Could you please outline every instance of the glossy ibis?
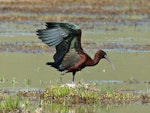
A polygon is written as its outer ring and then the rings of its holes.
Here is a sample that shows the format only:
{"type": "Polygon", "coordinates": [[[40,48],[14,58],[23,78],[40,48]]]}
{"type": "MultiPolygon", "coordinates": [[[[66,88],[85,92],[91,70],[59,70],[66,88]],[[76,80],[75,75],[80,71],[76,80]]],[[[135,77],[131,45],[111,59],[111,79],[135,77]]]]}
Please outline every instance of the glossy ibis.
{"type": "Polygon", "coordinates": [[[72,72],[73,76],[72,82],[74,80],[76,72],[81,70],[87,66],[93,66],[99,63],[100,60],[104,58],[105,59],[113,65],[107,56],[106,52],[105,52],[102,50],[98,50],[95,55],[94,59],[93,59],[86,53],[84,51],[81,45],[81,34],[82,32],[80,28],[76,25],[72,23],[54,22],[46,22],[46,29],[43,29],[37,30],[37,34],[42,41],[43,42],[49,46],[55,46],[56,50],[56,52],[54,56],[53,55],[54,62],[48,62],[47,65],[50,65],[60,71],[63,76],[65,73],[72,72]]]}

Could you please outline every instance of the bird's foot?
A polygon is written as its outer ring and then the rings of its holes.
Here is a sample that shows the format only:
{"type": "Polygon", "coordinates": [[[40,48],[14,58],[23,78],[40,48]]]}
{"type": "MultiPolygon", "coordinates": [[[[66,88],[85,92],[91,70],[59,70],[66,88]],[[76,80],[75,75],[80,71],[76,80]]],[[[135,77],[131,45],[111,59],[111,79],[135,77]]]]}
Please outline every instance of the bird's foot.
{"type": "Polygon", "coordinates": [[[63,75],[69,71],[67,70],[65,70],[61,72],[61,75],[63,75]]]}

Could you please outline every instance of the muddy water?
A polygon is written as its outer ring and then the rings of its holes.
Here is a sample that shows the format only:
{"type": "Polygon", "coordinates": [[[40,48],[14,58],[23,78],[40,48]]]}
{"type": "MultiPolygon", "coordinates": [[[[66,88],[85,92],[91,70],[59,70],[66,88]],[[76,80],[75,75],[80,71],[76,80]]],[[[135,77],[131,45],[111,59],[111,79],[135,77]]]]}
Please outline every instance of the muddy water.
{"type": "Polygon", "coordinates": [[[62,113],[71,113],[69,112],[74,113],[124,113],[128,112],[133,113],[139,113],[143,112],[145,113],[149,113],[150,110],[149,105],[143,105],[141,106],[140,104],[136,105],[138,104],[134,104],[130,105],[119,105],[105,106],[91,105],[83,106],[85,105],[81,106],[69,107],[57,105],[49,106],[46,108],[48,113],[58,112],[58,111],[62,113]]]}
{"type": "MultiPolygon", "coordinates": [[[[90,81],[111,80],[119,80],[124,81],[132,78],[141,81],[148,81],[149,79],[149,74],[150,72],[149,67],[150,61],[148,60],[150,57],[150,53],[148,52],[132,53],[112,52],[108,52],[108,55],[111,59],[115,66],[115,70],[113,70],[110,64],[106,61],[105,60],[101,60],[100,62],[97,66],[93,67],[88,67],[84,69],[76,74],[76,80],[79,81],[82,79],[86,81],[90,81]]],[[[60,76],[60,73],[56,70],[44,64],[48,61],[52,61],[52,54],[50,53],[35,54],[29,53],[14,53],[2,52],[0,55],[1,63],[0,68],[1,78],[10,79],[15,78],[17,82],[18,81],[22,81],[24,79],[30,79],[31,81],[31,85],[34,86],[38,86],[36,87],[40,86],[38,85],[40,81],[47,82],[53,81],[55,80],[59,80],[60,76]]],[[[71,81],[72,75],[69,73],[63,76],[63,82],[67,82],[71,81]]]]}
{"type": "MultiPolygon", "coordinates": [[[[147,1],[141,3],[135,3],[132,1],[119,2],[119,5],[115,5],[116,3],[102,6],[101,8],[104,12],[99,13],[99,8],[96,12],[98,4],[96,5],[80,4],[80,8],[78,8],[78,4],[68,4],[60,5],[50,8],[51,5],[37,4],[32,5],[36,11],[20,10],[20,8],[15,8],[15,3],[11,5],[13,10],[9,9],[9,4],[0,4],[2,10],[0,11],[1,15],[0,28],[0,93],[5,90],[15,92],[19,90],[30,88],[36,89],[42,89],[47,88],[50,84],[60,83],[60,73],[56,71],[56,70],[45,65],[45,63],[52,60],[53,50],[49,53],[41,47],[37,46],[39,41],[35,35],[35,31],[38,29],[44,28],[44,21],[54,20],[73,21],[80,24],[81,28],[91,28],[91,29],[83,31],[83,46],[88,53],[93,57],[96,50],[100,48],[106,51],[117,69],[112,70],[111,65],[103,59],[96,67],[89,67],[76,74],[76,81],[83,81],[91,84],[96,83],[100,87],[111,87],[118,88],[122,91],[132,91],[136,93],[150,94],[150,46],[150,25],[147,1]],[[88,8],[96,10],[90,14],[90,10],[84,11],[88,8]],[[59,13],[65,10],[67,10],[62,14],[59,13]],[[41,9],[43,13],[38,13],[41,9]],[[41,23],[37,20],[43,21],[41,23]],[[20,21],[22,17],[23,21],[20,21]]],[[[143,104],[140,102],[135,102],[134,104],[122,105],[112,105],[108,106],[104,105],[80,105],[69,107],[61,105],[50,105],[45,108],[46,112],[53,113],[57,112],[66,113],[66,112],[73,113],[123,113],[129,112],[134,113],[150,113],[150,107],[149,103],[143,104]]],[[[71,82],[72,76],[71,74],[67,74],[62,77],[64,83],[71,82]]],[[[17,6],[28,9],[30,9],[31,4],[26,8],[27,4],[23,4],[16,5],[17,6]]]]}
{"type": "MultiPolygon", "coordinates": [[[[150,58],[150,52],[124,52],[112,51],[108,51],[108,55],[111,59],[115,66],[115,70],[112,69],[111,66],[107,61],[103,60],[95,67],[89,67],[76,74],[76,81],[83,81],[89,83],[96,83],[100,88],[109,86],[113,88],[118,88],[123,91],[129,90],[133,91],[137,93],[150,94],[149,75],[150,72],[149,67],[149,63],[148,59],[150,58]]],[[[9,90],[13,88],[18,90],[26,88],[40,88],[44,89],[52,84],[59,83],[60,79],[60,73],[56,71],[56,70],[45,65],[45,62],[52,60],[52,53],[40,53],[36,54],[30,53],[17,53],[5,52],[1,52],[0,55],[1,63],[0,67],[0,71],[1,83],[0,88],[9,90]]],[[[134,112],[141,113],[142,110],[145,113],[149,113],[150,110],[149,103],[143,104],[140,102],[135,102],[137,103],[126,105],[112,105],[108,106],[104,105],[93,105],[91,106],[87,105],[75,106],[69,107],[61,105],[51,105],[45,108],[46,111],[50,113],[59,111],[63,113],[68,112],[77,112],[81,113],[85,112],[96,113],[102,112],[103,113],[113,113],[117,112],[124,113],[127,111],[130,112],[134,112]]],[[[62,77],[64,83],[67,82],[71,82],[72,76],[71,74],[67,74],[62,77]]],[[[93,56],[93,52],[90,52],[90,55],[93,56]]]]}
{"type": "MultiPolygon", "coordinates": [[[[105,60],[101,60],[97,66],[92,67],[88,67],[84,69],[76,74],[76,81],[83,81],[89,83],[96,83],[100,88],[109,86],[114,88],[118,88],[122,91],[126,91],[128,90],[132,91],[136,93],[150,94],[150,84],[149,86],[150,80],[150,71],[149,67],[150,61],[148,60],[150,57],[150,52],[146,50],[140,49],[140,50],[133,48],[128,48],[124,49],[119,46],[120,48],[111,49],[105,48],[113,44],[120,44],[128,45],[132,44],[149,45],[149,40],[150,42],[149,36],[150,36],[149,32],[141,32],[130,29],[128,30],[133,32],[124,33],[126,32],[115,31],[111,31],[104,33],[98,33],[94,34],[90,32],[83,34],[83,47],[86,48],[85,51],[88,52],[91,57],[93,57],[97,49],[104,47],[104,49],[107,53],[111,60],[115,66],[115,70],[113,70],[110,64],[105,60]],[[95,36],[94,41],[90,38],[94,35],[95,36]],[[103,37],[105,38],[98,38],[103,37]]],[[[3,89],[16,91],[28,88],[33,88],[42,89],[46,88],[52,84],[60,83],[60,76],[61,78],[60,72],[44,64],[49,61],[53,61],[52,56],[53,58],[54,50],[50,52],[40,51],[38,50],[43,48],[38,48],[37,52],[30,50],[28,52],[24,52],[26,46],[34,45],[39,44],[39,41],[35,35],[11,35],[11,38],[7,35],[1,34],[1,45],[3,45],[3,42],[7,42],[8,45],[15,47],[17,44],[22,46],[21,51],[15,50],[11,52],[8,48],[7,51],[3,50],[0,53],[0,87],[1,91],[5,90],[3,89]],[[21,43],[15,43],[19,41],[21,43]]],[[[68,112],[76,112],[83,113],[81,112],[100,113],[98,112],[111,113],[119,112],[121,113],[130,112],[134,112],[141,113],[143,110],[145,113],[149,113],[150,109],[149,103],[143,104],[140,102],[135,102],[134,104],[124,105],[112,105],[108,106],[104,105],[94,105],[90,106],[86,105],[69,107],[61,105],[51,105],[45,108],[48,112],[55,112],[59,111],[63,113],[68,112]]],[[[62,76],[63,83],[71,82],[72,76],[70,73],[62,76]]]]}

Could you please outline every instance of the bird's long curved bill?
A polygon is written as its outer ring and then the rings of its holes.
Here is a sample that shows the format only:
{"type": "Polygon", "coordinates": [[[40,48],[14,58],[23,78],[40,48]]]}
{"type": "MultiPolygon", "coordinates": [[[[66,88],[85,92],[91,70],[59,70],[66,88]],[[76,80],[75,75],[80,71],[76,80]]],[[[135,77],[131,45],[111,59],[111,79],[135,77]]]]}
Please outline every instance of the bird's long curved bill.
{"type": "Polygon", "coordinates": [[[114,65],[111,61],[109,57],[106,55],[104,56],[106,60],[110,63],[113,69],[114,70],[115,70],[115,66],[114,65]]]}

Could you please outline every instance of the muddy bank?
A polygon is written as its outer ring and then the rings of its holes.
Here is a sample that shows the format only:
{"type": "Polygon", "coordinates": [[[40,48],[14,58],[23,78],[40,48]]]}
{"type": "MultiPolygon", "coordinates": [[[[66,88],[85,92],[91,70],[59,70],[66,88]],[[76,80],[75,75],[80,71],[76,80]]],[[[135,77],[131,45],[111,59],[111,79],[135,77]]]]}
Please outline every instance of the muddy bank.
{"type": "Polygon", "coordinates": [[[2,32],[10,31],[8,26],[11,26],[12,23],[16,23],[13,28],[14,29],[19,29],[20,33],[20,29],[30,31],[30,29],[33,33],[33,29],[37,28],[43,24],[42,22],[49,21],[66,21],[73,22],[81,26],[81,28],[86,29],[98,29],[101,24],[105,25],[114,24],[118,24],[131,25],[135,26],[143,24],[143,22],[148,24],[149,22],[149,16],[150,12],[149,8],[149,4],[148,0],[139,0],[133,1],[135,0],[126,1],[114,0],[116,1],[106,0],[99,1],[81,0],[75,0],[77,1],[71,0],[59,0],[47,1],[49,0],[44,1],[40,0],[36,1],[35,0],[27,1],[29,0],[9,1],[1,0],[0,3],[0,14],[1,12],[0,19],[1,23],[0,24],[1,25],[0,30],[2,32]],[[26,25],[29,24],[33,26],[32,28],[26,25]],[[24,27],[19,27],[22,26],[24,27]]]}
{"type": "MultiPolygon", "coordinates": [[[[149,104],[150,102],[150,93],[148,89],[139,90],[131,88],[124,88],[126,89],[120,88],[115,88],[110,85],[113,84],[135,84],[135,83],[127,83],[126,81],[114,82],[116,81],[109,83],[104,83],[102,84],[107,84],[107,86],[99,86],[98,84],[84,83],[79,82],[74,84],[75,83],[71,83],[51,85],[48,88],[44,89],[30,88],[18,90],[4,90],[6,89],[1,90],[1,100],[0,102],[4,101],[7,99],[6,97],[10,96],[11,99],[14,95],[14,100],[17,97],[19,100],[19,102],[21,106],[26,99],[28,102],[26,106],[25,106],[27,110],[30,106],[34,106],[38,107],[37,103],[41,104],[38,106],[44,110],[45,107],[49,105],[62,104],[69,107],[74,107],[80,105],[84,106],[91,105],[101,106],[105,107],[110,106],[118,106],[130,104],[142,104],[140,105],[149,104]]],[[[149,83],[143,82],[141,81],[137,83],[136,84],[148,84],[149,86],[149,83]]],[[[18,109],[21,107],[17,108],[18,109]]]]}
{"type": "MultiPolygon", "coordinates": [[[[14,52],[31,53],[36,53],[51,52],[55,52],[55,48],[51,47],[47,47],[49,46],[43,44],[40,42],[16,42],[12,43],[6,42],[0,42],[0,52],[14,52]]],[[[91,42],[84,42],[83,45],[83,47],[85,47],[87,51],[96,50],[100,49],[98,48],[104,49],[116,51],[129,52],[149,52],[150,50],[150,45],[138,44],[128,44],[128,45],[116,43],[110,43],[99,45],[95,44],[97,43],[91,42]]]]}

